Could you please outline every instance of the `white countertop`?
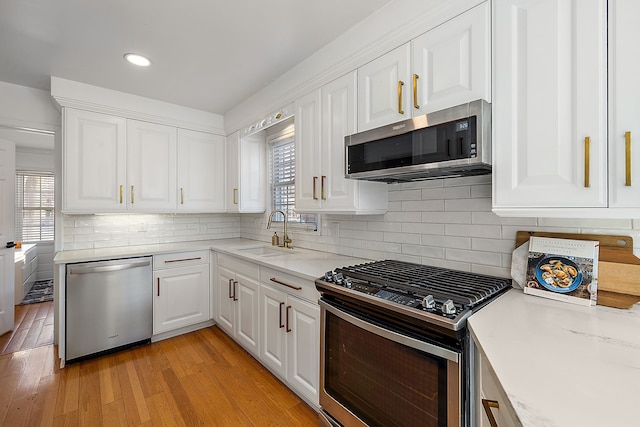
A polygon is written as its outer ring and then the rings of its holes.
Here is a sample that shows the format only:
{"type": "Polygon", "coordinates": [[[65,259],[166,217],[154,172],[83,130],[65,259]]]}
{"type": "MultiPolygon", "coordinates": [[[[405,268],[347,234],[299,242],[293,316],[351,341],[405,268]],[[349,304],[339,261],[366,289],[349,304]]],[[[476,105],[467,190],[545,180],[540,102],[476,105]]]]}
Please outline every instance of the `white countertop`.
{"type": "Polygon", "coordinates": [[[371,260],[299,248],[295,248],[290,251],[282,249],[282,255],[272,255],[266,256],[254,255],[238,249],[249,247],[264,246],[271,247],[270,243],[247,239],[236,238],[178,243],[134,246],[66,251],[58,252],[54,259],[54,264],[63,264],[140,256],[144,256],[187,251],[202,250],[211,250],[235,256],[309,280],[314,280],[328,271],[339,267],[363,263],[371,260]]]}
{"type": "Polygon", "coordinates": [[[472,335],[486,355],[523,426],[539,427],[640,426],[640,306],[636,305],[631,310],[617,309],[602,306],[584,307],[524,294],[521,290],[513,289],[473,315],[468,322],[472,335]]]}

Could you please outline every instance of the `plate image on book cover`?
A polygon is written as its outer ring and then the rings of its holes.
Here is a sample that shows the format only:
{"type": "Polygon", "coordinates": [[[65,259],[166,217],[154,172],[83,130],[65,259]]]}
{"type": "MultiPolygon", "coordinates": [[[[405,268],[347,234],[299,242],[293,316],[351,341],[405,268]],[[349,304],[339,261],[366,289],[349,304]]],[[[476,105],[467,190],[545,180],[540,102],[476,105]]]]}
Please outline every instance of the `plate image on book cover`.
{"type": "Polygon", "coordinates": [[[527,270],[524,291],[525,293],[582,305],[595,305],[597,300],[597,271],[599,242],[595,241],[548,238],[532,236],[530,242],[527,270]]]}
{"type": "Polygon", "coordinates": [[[535,271],[535,276],[539,284],[551,291],[563,293],[571,292],[578,288],[582,282],[582,273],[578,265],[573,261],[567,257],[555,256],[547,256],[538,262],[535,271]]]}

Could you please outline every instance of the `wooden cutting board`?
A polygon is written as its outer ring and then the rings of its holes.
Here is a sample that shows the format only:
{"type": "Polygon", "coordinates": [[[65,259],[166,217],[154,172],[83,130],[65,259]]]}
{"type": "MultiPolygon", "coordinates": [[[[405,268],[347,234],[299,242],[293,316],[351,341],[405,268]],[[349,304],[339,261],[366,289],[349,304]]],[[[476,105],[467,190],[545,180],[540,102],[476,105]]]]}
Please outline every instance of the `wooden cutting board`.
{"type": "Polygon", "coordinates": [[[630,308],[640,301],[640,259],[633,254],[633,239],[628,236],[616,236],[612,235],[541,232],[518,231],[516,237],[516,248],[527,242],[531,236],[559,238],[579,240],[595,240],[600,242],[598,266],[598,293],[597,304],[618,308],[630,308]]]}

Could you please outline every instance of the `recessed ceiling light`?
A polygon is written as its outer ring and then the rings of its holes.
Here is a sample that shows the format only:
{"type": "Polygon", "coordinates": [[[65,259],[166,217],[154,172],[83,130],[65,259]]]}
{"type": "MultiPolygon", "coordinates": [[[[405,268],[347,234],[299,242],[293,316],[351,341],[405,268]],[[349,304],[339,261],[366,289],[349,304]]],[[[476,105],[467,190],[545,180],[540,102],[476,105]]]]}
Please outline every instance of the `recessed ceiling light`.
{"type": "Polygon", "coordinates": [[[128,53],[124,55],[124,57],[127,61],[135,65],[143,67],[147,67],[151,65],[151,61],[147,58],[143,56],[136,54],[132,53],[128,53]]]}

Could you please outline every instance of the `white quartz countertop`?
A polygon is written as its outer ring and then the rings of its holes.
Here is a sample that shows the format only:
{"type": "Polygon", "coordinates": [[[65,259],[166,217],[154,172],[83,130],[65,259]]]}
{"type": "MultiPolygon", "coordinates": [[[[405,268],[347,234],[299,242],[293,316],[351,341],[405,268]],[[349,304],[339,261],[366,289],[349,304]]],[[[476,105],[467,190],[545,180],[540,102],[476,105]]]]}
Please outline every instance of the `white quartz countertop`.
{"type": "Polygon", "coordinates": [[[292,250],[278,249],[282,254],[271,254],[264,256],[253,254],[241,249],[262,246],[271,248],[270,243],[247,239],[236,238],[178,243],[147,245],[94,249],[63,251],[56,253],[54,260],[54,264],[63,264],[151,255],[200,250],[210,250],[235,256],[309,280],[314,280],[328,271],[339,267],[363,263],[370,260],[306,249],[296,248],[292,250]]]}
{"type": "Polygon", "coordinates": [[[472,335],[487,357],[523,426],[539,427],[640,426],[640,306],[636,305],[631,310],[617,309],[602,306],[584,307],[525,294],[520,290],[513,289],[470,317],[469,324],[472,335]]]}

